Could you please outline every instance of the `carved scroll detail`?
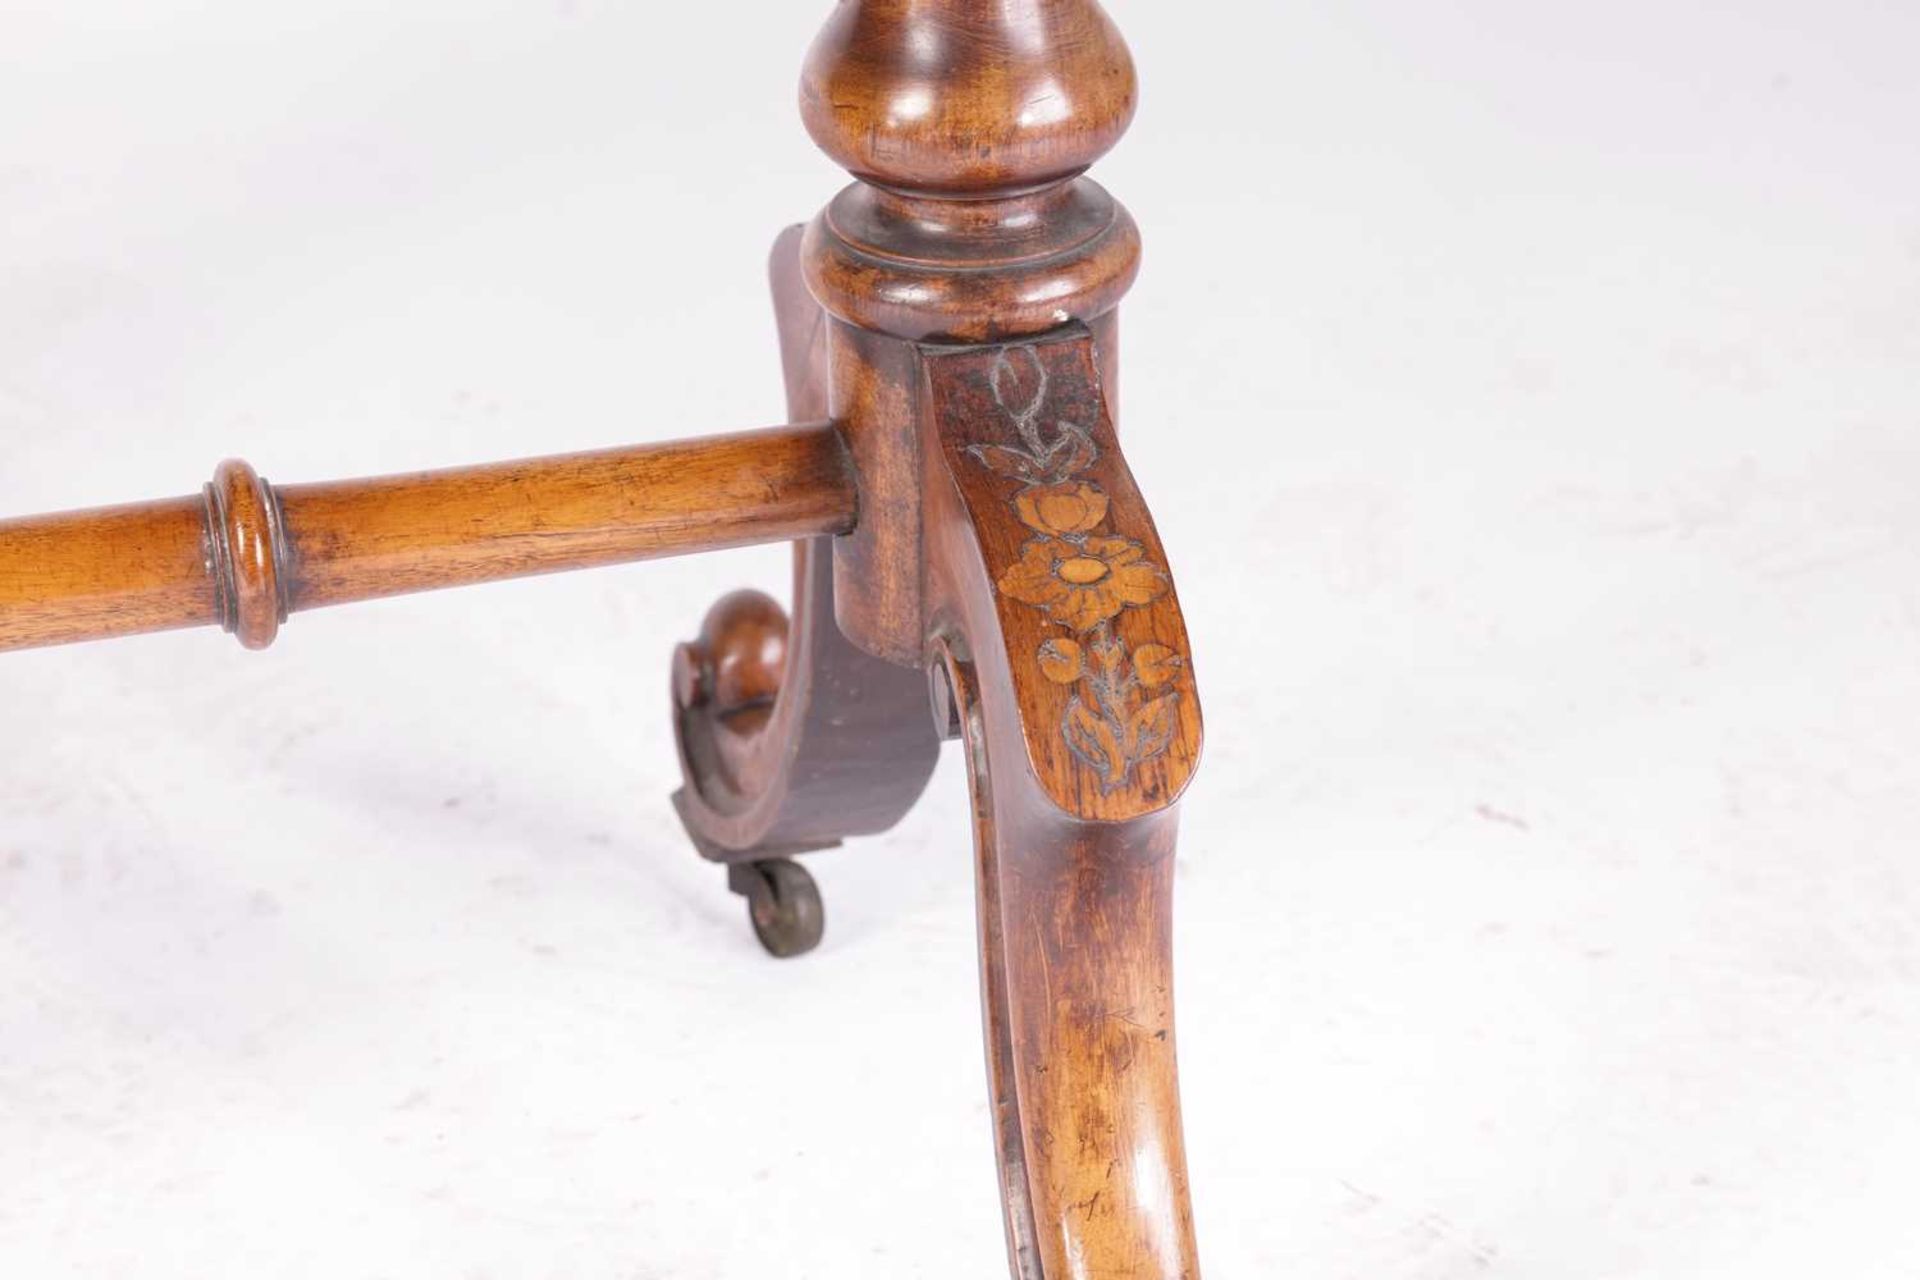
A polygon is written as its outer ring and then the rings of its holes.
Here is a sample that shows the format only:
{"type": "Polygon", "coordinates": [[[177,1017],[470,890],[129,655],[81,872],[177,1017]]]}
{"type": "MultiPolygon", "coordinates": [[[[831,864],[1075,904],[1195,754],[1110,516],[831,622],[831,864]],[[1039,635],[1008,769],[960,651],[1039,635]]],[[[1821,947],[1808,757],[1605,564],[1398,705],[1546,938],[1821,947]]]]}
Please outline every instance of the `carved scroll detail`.
{"type": "Polygon", "coordinates": [[[1098,773],[1103,792],[1125,786],[1135,766],[1165,753],[1178,731],[1177,709],[1185,657],[1164,644],[1149,643],[1130,650],[1111,624],[1125,610],[1151,605],[1167,594],[1170,580],[1139,541],[1105,532],[1110,498],[1099,485],[1081,477],[1100,459],[1098,446],[1087,428],[1057,417],[1046,434],[1050,375],[1031,346],[1002,348],[988,372],[993,401],[1009,419],[1020,444],[976,444],[966,450],[981,466],[1020,485],[1008,500],[1019,520],[1034,533],[996,583],[1003,594],[1042,611],[1065,632],[1041,641],[1035,658],[1046,679],[1075,688],[1061,721],[1061,731],[1074,757],[1098,773]]]}

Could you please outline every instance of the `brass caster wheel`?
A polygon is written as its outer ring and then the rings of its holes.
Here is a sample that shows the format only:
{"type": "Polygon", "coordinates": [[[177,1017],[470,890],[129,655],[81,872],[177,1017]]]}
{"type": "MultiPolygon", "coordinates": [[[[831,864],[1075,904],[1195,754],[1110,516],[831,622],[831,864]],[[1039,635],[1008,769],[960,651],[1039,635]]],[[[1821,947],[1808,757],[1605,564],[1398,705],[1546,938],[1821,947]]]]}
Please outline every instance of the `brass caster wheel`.
{"type": "Polygon", "coordinates": [[[747,898],[750,920],[755,934],[768,953],[778,958],[793,958],[816,948],[824,933],[824,909],[818,886],[811,874],[798,863],[785,858],[730,864],[728,876],[730,890],[747,898]]]}

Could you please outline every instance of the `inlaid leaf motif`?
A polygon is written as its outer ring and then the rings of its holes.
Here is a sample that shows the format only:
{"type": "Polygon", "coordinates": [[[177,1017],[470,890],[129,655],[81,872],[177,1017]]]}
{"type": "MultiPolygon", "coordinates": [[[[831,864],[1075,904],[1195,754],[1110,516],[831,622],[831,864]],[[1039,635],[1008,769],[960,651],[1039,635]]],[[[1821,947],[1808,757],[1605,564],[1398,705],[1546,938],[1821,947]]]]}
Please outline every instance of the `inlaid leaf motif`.
{"type": "Polygon", "coordinates": [[[1065,736],[1070,748],[1077,757],[1100,772],[1104,788],[1110,789],[1123,779],[1128,769],[1126,754],[1107,720],[1089,709],[1080,698],[1076,697],[1069,702],[1063,721],[1065,736]]]}
{"type": "Polygon", "coordinates": [[[1058,424],[1060,435],[1046,450],[1043,460],[1043,469],[1048,478],[1062,480],[1073,476],[1093,465],[1098,457],[1098,449],[1086,431],[1069,423],[1062,422],[1058,424]]]}
{"type": "Polygon", "coordinates": [[[967,451],[990,470],[1005,477],[1031,483],[1043,481],[1049,476],[1045,463],[1022,450],[1001,445],[974,445],[967,451]]]}
{"type": "Polygon", "coordinates": [[[1165,751],[1171,743],[1177,730],[1177,694],[1169,694],[1146,703],[1134,712],[1128,721],[1125,748],[1130,759],[1137,762],[1151,759],[1165,751]]]}
{"type": "Polygon", "coordinates": [[[1103,683],[1111,687],[1118,688],[1124,683],[1123,671],[1126,655],[1125,644],[1107,632],[1094,643],[1093,650],[1097,678],[1103,683]]]}

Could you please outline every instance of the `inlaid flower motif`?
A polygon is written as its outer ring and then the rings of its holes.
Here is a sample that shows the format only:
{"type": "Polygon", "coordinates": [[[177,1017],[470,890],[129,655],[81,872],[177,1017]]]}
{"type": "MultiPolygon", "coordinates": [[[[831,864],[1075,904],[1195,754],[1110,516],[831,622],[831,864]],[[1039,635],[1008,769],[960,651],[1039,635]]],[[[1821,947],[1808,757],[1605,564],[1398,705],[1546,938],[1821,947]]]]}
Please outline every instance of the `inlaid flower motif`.
{"type": "Polygon", "coordinates": [[[1094,631],[1085,644],[1084,677],[1066,708],[1061,726],[1072,754],[1100,773],[1104,791],[1122,786],[1135,766],[1157,758],[1169,749],[1178,731],[1179,692],[1169,687],[1182,663],[1168,646],[1152,643],[1134,649],[1130,662],[1126,644],[1104,623],[1094,631]]]}
{"type": "Polygon", "coordinates": [[[1084,663],[1081,646],[1073,640],[1061,637],[1044,640],[1038,651],[1038,661],[1043,674],[1051,681],[1061,684],[1072,684],[1079,680],[1084,669],[1084,663]]]}
{"type": "Polygon", "coordinates": [[[1135,650],[1133,657],[1134,670],[1141,684],[1149,688],[1157,688],[1174,681],[1185,661],[1168,646],[1156,643],[1148,643],[1135,650]]]}
{"type": "Polygon", "coordinates": [[[1099,488],[1084,482],[1067,482],[1027,487],[1015,497],[1016,512],[1024,523],[1039,533],[1055,536],[1063,536],[1091,532],[1104,520],[1108,510],[1109,499],[1099,488]]]}
{"type": "Polygon", "coordinates": [[[1164,574],[1144,560],[1144,547],[1130,539],[1110,536],[1088,536],[1076,541],[1055,537],[1036,537],[1024,547],[1021,559],[1006,570],[998,582],[1001,590],[1018,601],[1045,609],[1054,620],[1085,633],[1128,607],[1147,605],[1163,596],[1168,588],[1164,574]]]}
{"type": "Polygon", "coordinates": [[[1154,604],[1170,590],[1166,574],[1150,562],[1142,542],[1102,531],[1112,502],[1099,484],[1081,477],[1100,461],[1100,449],[1089,429],[1049,410],[1050,369],[1034,348],[1021,346],[999,351],[987,377],[993,399],[1011,422],[1015,441],[972,443],[966,450],[983,468],[1019,486],[1008,498],[1020,522],[1034,533],[998,579],[999,590],[1012,599],[1039,609],[1071,633],[1042,637],[1034,654],[1039,673],[1065,696],[1060,729],[1072,755],[1096,774],[1103,792],[1126,787],[1135,770],[1167,753],[1180,733],[1181,679],[1186,660],[1173,646],[1151,641],[1131,647],[1115,621],[1125,610],[1154,604]]]}

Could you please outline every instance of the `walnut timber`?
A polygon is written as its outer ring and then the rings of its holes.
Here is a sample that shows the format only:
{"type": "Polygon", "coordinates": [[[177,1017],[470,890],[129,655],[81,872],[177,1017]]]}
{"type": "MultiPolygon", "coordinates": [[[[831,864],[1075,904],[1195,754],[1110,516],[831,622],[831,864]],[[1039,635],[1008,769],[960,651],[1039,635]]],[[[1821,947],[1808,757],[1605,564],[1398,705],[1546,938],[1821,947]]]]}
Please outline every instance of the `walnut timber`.
{"type": "Polygon", "coordinates": [[[1198,1280],[1176,1065],[1171,966],[1172,886],[1179,801],[1201,756],[1201,709],[1171,562],[1116,436],[1118,304],[1138,272],[1141,236],[1124,207],[1082,173],[1119,141],[1136,109],[1134,62],[1095,0],[841,0],[805,61],[799,104],[811,136],[856,179],[809,224],[778,237],[770,268],[791,427],[372,480],[274,486],[233,460],[195,497],[0,522],[0,650],[218,624],[251,649],[269,645],[292,613],[378,597],[767,541],[794,542],[792,612],[756,590],[724,595],[672,656],[666,683],[683,781],[673,801],[698,853],[721,864],[769,953],[795,957],[820,943],[826,920],[820,889],[795,856],[891,828],[927,787],[943,740],[959,739],[970,790],[987,1075],[1010,1268],[1015,1280],[1198,1280]]]}

